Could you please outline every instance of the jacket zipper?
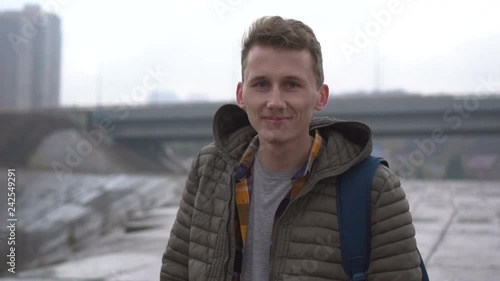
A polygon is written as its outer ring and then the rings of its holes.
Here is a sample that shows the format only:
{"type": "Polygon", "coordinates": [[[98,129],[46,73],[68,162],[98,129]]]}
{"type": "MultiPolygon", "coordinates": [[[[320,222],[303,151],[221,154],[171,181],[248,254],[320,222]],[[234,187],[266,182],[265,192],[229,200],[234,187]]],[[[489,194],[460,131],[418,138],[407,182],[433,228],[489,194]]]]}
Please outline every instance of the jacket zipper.
{"type": "MultiPolygon", "coordinates": [[[[292,201],[290,202],[283,212],[282,216],[278,218],[278,219],[275,224],[275,229],[273,229],[273,234],[271,244],[272,242],[271,253],[270,257],[271,261],[269,275],[269,280],[273,280],[272,278],[274,271],[275,264],[276,258],[272,258],[276,256],[276,248],[277,248],[275,244],[277,236],[277,230],[280,225],[280,222],[285,215],[287,211],[290,207],[293,204],[299,199],[305,195],[307,193],[303,193],[297,197],[292,201]]],[[[314,186],[321,179],[316,179],[318,180],[314,180],[314,182],[310,182],[305,186],[303,187],[304,191],[307,186],[308,189],[311,185],[314,186]]]]}
{"type": "Polygon", "coordinates": [[[226,226],[228,235],[228,248],[230,252],[225,262],[225,270],[227,278],[226,280],[231,281],[232,277],[232,273],[234,270],[235,246],[234,227],[233,228],[234,222],[235,208],[233,200],[234,192],[235,175],[234,174],[231,176],[230,185],[230,193],[229,208],[230,212],[228,221],[226,226]]]}

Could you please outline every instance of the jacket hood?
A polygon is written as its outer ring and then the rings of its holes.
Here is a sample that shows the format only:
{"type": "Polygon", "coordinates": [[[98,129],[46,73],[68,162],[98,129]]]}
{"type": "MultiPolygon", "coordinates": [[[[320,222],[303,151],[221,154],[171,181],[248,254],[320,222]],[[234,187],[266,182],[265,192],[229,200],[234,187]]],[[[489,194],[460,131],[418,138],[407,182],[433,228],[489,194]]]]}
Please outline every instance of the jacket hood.
{"type": "MultiPolygon", "coordinates": [[[[313,117],[310,124],[310,132],[313,136],[313,130],[318,129],[326,144],[325,148],[320,153],[314,173],[320,175],[323,173],[334,174],[340,174],[370,155],[372,150],[372,144],[371,131],[369,127],[363,123],[355,121],[347,121],[332,117],[313,117]]],[[[249,143],[257,133],[250,124],[246,112],[238,106],[234,104],[227,104],[220,107],[215,114],[213,121],[213,134],[215,144],[220,151],[233,162],[240,159],[247,147],[249,143]]]]}

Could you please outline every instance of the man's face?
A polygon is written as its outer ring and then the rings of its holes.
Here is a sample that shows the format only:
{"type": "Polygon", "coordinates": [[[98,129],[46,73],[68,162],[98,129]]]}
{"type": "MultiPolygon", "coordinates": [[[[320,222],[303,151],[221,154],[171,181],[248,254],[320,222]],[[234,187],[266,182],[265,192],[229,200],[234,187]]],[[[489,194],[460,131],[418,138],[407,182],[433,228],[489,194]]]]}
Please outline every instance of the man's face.
{"type": "Polygon", "coordinates": [[[246,110],[251,124],[258,134],[261,142],[276,143],[301,143],[308,140],[308,129],[314,110],[322,110],[327,104],[329,91],[327,85],[323,85],[318,89],[313,71],[311,55],[307,49],[302,50],[282,49],[258,45],[251,48],[248,54],[245,68],[243,72],[244,82],[237,85],[237,101],[240,107],[246,110]]]}

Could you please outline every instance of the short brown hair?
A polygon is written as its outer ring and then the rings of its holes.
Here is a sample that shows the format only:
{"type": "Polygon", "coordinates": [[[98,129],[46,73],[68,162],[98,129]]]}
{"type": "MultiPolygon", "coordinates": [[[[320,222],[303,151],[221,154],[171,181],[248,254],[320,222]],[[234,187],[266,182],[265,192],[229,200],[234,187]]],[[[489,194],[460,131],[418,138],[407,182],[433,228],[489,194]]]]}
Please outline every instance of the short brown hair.
{"type": "Polygon", "coordinates": [[[256,45],[269,46],[280,48],[300,50],[307,49],[310,53],[313,59],[313,71],[315,75],[317,88],[318,88],[324,83],[323,63],[321,47],[312,29],[301,21],[290,19],[284,19],[279,16],[266,17],[260,18],[253,22],[248,31],[244,36],[242,42],[241,58],[242,76],[242,80],[248,54],[251,48],[256,45]]]}

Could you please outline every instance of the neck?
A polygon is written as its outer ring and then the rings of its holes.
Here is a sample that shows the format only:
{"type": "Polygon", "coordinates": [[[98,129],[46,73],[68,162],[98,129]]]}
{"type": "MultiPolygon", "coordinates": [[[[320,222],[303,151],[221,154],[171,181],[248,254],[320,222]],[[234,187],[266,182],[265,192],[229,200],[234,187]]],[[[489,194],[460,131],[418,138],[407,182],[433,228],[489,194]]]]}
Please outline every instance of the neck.
{"type": "Polygon", "coordinates": [[[261,142],[259,145],[258,154],[259,159],[264,168],[272,172],[285,172],[295,170],[301,167],[310,155],[310,150],[315,139],[308,134],[303,137],[292,142],[283,144],[284,143],[265,143],[261,142]]]}

